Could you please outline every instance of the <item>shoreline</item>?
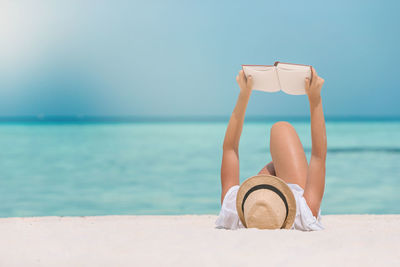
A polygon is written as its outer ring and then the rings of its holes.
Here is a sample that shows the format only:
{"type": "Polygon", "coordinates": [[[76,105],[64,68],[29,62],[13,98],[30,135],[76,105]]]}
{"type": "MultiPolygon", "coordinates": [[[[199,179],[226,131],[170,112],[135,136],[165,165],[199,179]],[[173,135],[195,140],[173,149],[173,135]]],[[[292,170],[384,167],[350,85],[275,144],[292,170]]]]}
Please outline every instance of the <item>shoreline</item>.
{"type": "Polygon", "coordinates": [[[314,232],[304,232],[293,230],[265,230],[251,229],[227,230],[215,228],[216,215],[111,215],[107,216],[61,217],[24,217],[0,218],[0,266],[135,266],[139,265],[148,266],[247,266],[265,264],[272,266],[281,265],[312,266],[317,264],[325,266],[371,266],[376,265],[395,266],[400,264],[399,246],[400,240],[400,215],[325,215],[321,218],[326,230],[314,232]]]}

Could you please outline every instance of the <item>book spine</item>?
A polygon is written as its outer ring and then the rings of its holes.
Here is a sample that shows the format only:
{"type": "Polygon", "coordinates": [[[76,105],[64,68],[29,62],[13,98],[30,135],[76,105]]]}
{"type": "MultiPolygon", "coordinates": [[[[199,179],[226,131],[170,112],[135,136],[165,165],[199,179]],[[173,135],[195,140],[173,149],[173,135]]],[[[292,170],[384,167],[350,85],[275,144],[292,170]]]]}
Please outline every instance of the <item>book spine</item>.
{"type": "Polygon", "coordinates": [[[275,65],[275,70],[277,77],[277,79],[279,84],[279,88],[282,92],[282,87],[279,76],[278,71],[278,69],[275,65]]]}

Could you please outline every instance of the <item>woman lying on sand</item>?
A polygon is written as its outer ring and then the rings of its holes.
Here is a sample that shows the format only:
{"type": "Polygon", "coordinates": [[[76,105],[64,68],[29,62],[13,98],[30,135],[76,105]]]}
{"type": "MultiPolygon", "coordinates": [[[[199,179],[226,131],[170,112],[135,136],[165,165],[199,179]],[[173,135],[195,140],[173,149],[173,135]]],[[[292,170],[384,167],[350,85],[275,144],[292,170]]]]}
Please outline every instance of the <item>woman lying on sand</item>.
{"type": "Polygon", "coordinates": [[[223,152],[221,172],[221,183],[222,187],[221,202],[221,210],[216,222],[218,228],[236,229],[247,227],[253,227],[263,229],[297,229],[306,231],[323,229],[321,222],[320,207],[324,192],[325,180],[325,166],[327,146],[325,123],[320,92],[324,81],[312,67],[312,78],[305,81],[305,86],[310,105],[311,121],[312,150],[309,165],[300,140],[293,126],[287,122],[277,122],[271,127],[270,142],[270,150],[272,161],[263,167],[257,175],[248,179],[240,186],[239,173],[239,143],[247,105],[251,94],[252,82],[251,75],[247,80],[242,69],[236,78],[240,89],[239,96],[227,128],[223,145],[223,152]]]}

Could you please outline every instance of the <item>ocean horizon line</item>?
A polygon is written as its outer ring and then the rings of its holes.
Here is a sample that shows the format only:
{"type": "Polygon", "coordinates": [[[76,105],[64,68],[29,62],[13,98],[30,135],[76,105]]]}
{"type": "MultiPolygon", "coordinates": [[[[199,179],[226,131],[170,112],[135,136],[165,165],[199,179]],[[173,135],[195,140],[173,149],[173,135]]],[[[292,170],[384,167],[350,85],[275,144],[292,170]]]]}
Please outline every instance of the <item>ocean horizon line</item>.
{"type": "MultiPolygon", "coordinates": [[[[188,123],[192,122],[197,123],[203,122],[207,123],[214,122],[228,122],[230,116],[101,116],[71,115],[39,115],[37,116],[0,116],[0,123],[153,123],[162,122],[166,123],[179,122],[188,123]]],[[[391,122],[400,121],[400,116],[358,116],[354,115],[348,116],[329,116],[325,116],[327,122],[391,122]]],[[[285,120],[295,122],[305,122],[310,120],[310,116],[270,116],[248,115],[245,120],[248,122],[259,122],[264,121],[268,122],[285,120]]]]}

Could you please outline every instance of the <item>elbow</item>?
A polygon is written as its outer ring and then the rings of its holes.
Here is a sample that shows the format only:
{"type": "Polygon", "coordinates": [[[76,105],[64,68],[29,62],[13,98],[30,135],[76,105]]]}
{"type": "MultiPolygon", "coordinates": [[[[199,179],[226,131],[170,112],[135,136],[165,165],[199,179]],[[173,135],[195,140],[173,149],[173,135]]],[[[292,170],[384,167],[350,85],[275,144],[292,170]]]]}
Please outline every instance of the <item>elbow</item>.
{"type": "Polygon", "coordinates": [[[318,154],[318,157],[325,162],[326,161],[327,151],[327,140],[326,133],[323,137],[322,145],[320,150],[318,154]]]}
{"type": "Polygon", "coordinates": [[[320,153],[312,153],[311,158],[315,161],[322,163],[320,164],[325,164],[326,160],[326,154],[320,153]]]}
{"type": "Polygon", "coordinates": [[[316,151],[312,151],[312,157],[317,159],[322,162],[325,162],[326,160],[327,155],[327,151],[326,147],[324,148],[319,149],[316,151]]]}
{"type": "Polygon", "coordinates": [[[228,142],[224,142],[223,145],[223,151],[230,151],[234,150],[232,151],[238,152],[238,145],[233,144],[228,142]]]}
{"type": "Polygon", "coordinates": [[[326,161],[327,153],[327,145],[326,138],[324,138],[324,142],[318,148],[314,149],[312,149],[312,157],[319,160],[319,161],[324,162],[326,161]]]}

